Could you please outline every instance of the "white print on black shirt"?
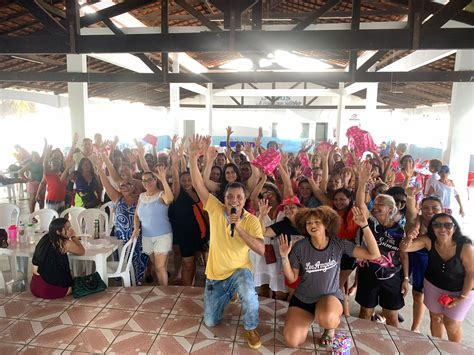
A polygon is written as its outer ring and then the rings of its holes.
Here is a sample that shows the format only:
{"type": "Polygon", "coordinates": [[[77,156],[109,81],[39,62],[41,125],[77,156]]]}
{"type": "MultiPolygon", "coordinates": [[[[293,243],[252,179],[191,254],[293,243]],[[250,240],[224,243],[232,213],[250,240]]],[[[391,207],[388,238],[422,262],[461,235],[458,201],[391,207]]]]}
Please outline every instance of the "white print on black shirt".
{"type": "Polygon", "coordinates": [[[392,238],[386,238],[382,236],[381,236],[377,244],[391,250],[398,251],[399,249],[400,248],[392,244],[395,244],[396,240],[392,238]]]}
{"type": "Polygon", "coordinates": [[[313,266],[309,261],[305,265],[305,271],[308,273],[312,273],[322,271],[324,272],[337,266],[337,264],[336,260],[329,260],[329,261],[325,263],[321,263],[320,261],[316,262],[313,266]]]}

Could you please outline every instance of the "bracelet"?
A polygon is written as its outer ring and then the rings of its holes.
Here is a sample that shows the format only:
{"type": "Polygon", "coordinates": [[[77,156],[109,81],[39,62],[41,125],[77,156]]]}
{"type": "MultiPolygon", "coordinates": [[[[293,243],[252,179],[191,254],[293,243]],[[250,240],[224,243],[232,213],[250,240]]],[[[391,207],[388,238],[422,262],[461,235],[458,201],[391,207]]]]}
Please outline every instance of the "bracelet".
{"type": "Polygon", "coordinates": [[[409,280],[410,279],[407,275],[406,277],[405,275],[404,280],[409,280]]]}
{"type": "Polygon", "coordinates": [[[283,256],[285,257],[281,257],[282,261],[288,261],[288,259],[289,261],[288,256],[283,256]]]}
{"type": "Polygon", "coordinates": [[[362,230],[367,227],[369,227],[368,223],[367,225],[364,226],[360,228],[362,230]]]}

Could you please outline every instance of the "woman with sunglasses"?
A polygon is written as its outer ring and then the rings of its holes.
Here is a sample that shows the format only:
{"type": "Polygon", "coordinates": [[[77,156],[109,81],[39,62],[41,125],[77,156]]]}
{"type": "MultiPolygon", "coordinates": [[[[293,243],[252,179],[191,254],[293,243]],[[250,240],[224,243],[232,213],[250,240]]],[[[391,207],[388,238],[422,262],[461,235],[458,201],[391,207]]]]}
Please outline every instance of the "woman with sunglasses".
{"type": "Polygon", "coordinates": [[[462,322],[474,302],[474,250],[471,240],[462,234],[458,223],[451,215],[444,213],[435,215],[428,224],[427,235],[418,236],[418,231],[414,230],[408,234],[401,244],[401,249],[408,252],[416,251],[424,248],[428,249],[428,266],[425,274],[424,285],[424,303],[430,312],[430,326],[432,335],[439,338],[443,337],[444,329],[446,329],[449,341],[460,343],[462,339],[462,322]]]}
{"type": "Polygon", "coordinates": [[[166,169],[162,166],[158,166],[156,176],[153,172],[145,171],[142,175],[142,181],[145,191],[140,194],[134,217],[134,228],[132,238],[138,238],[140,231],[142,235],[143,252],[149,256],[154,268],[161,286],[168,286],[167,262],[168,254],[172,249],[172,244],[173,240],[172,229],[168,215],[168,207],[173,201],[174,197],[170,187],[167,181],[166,169]],[[158,186],[158,179],[164,190],[160,190],[158,186]]]}
{"type": "MultiPolygon", "coordinates": [[[[101,157],[99,154],[96,163],[97,171],[101,182],[107,194],[114,203],[115,216],[114,223],[114,233],[115,237],[123,241],[124,244],[128,242],[132,236],[134,223],[134,217],[138,200],[138,196],[135,191],[134,184],[128,179],[118,181],[118,190],[113,187],[109,179],[106,175],[103,169],[103,160],[105,153],[101,157]]],[[[142,253],[142,239],[138,238],[132,261],[135,277],[135,283],[139,286],[148,262],[148,256],[142,253]]]]}
{"type": "MultiPolygon", "coordinates": [[[[369,227],[374,235],[380,250],[381,257],[370,261],[362,260],[358,262],[358,284],[356,296],[356,302],[361,306],[359,317],[363,319],[371,319],[376,306],[380,305],[387,324],[399,327],[398,312],[404,305],[404,298],[409,289],[408,264],[408,257],[405,253],[401,253],[399,249],[400,242],[405,235],[404,229],[395,219],[398,212],[397,206],[392,196],[380,194],[375,199],[368,222],[369,227]]],[[[371,173],[371,167],[370,163],[364,163],[361,167],[359,175],[359,184],[356,199],[356,205],[368,213],[364,200],[365,196],[365,187],[371,173]]]]}
{"type": "MultiPolygon", "coordinates": [[[[413,307],[413,320],[411,330],[419,333],[425,309],[423,302],[423,287],[424,277],[428,263],[428,250],[424,248],[415,252],[408,253],[409,259],[409,274],[412,285],[413,307]]],[[[405,230],[410,231],[414,229],[418,230],[419,235],[426,235],[429,223],[433,216],[443,212],[442,202],[439,198],[432,196],[425,197],[421,202],[421,214],[418,214],[418,210],[416,206],[416,188],[407,188],[407,211],[406,216],[407,222],[405,230]]]]}

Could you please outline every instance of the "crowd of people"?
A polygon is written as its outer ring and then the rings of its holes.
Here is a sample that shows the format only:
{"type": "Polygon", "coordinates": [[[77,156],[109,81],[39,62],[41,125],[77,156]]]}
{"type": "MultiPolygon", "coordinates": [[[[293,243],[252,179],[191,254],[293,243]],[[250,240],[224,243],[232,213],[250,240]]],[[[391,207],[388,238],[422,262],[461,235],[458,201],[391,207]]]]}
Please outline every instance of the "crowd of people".
{"type": "MultiPolygon", "coordinates": [[[[154,145],[148,154],[143,144],[136,140],[136,148],[118,150],[118,140],[104,141],[99,133],[92,139],[84,138],[79,149],[77,134],[67,156],[45,143],[43,155],[20,150],[22,166],[17,180],[28,182],[30,210],[46,207],[59,211],[72,205],[95,209],[106,201],[113,201],[116,213],[113,234],[125,242],[132,238],[138,239],[133,261],[137,284],[151,276],[161,285],[168,285],[167,257],[172,251],[181,255],[181,284],[193,285],[198,259],[205,262],[204,322],[209,326],[219,324],[226,305],[239,297],[243,310],[242,319],[249,346],[257,349],[261,344],[258,332],[258,295],[290,301],[283,336],[288,346],[296,347],[305,341],[310,325],[315,320],[324,331],[320,340],[320,347],[330,347],[342,314],[349,315],[348,296],[353,293],[360,308],[359,317],[399,325],[399,312],[404,306],[411,282],[414,302],[412,331],[419,332],[425,309],[429,310],[432,336],[442,337],[445,328],[450,341],[460,342],[462,338],[462,322],[474,301],[474,258],[471,240],[463,235],[453,211],[464,217],[462,202],[449,175],[450,168],[435,158],[429,162],[430,178],[417,171],[413,157],[406,153],[407,144],[384,143],[361,156],[347,147],[328,143],[303,145],[298,153],[284,153],[284,147],[272,140],[263,148],[261,130],[255,142],[240,142],[231,148],[232,128],[227,128],[227,147],[221,150],[212,145],[211,137],[172,138],[169,152],[157,153],[154,145]],[[441,304],[440,296],[449,296],[450,303],[441,304]],[[381,316],[374,311],[379,305],[382,310],[381,316]]],[[[35,254],[35,282],[61,287],[60,294],[67,294],[70,280],[67,276],[50,275],[53,261],[64,271],[68,266],[64,258],[66,252],[82,253],[66,220],[53,221],[47,241],[56,252],[46,252],[44,241],[35,254]]]]}

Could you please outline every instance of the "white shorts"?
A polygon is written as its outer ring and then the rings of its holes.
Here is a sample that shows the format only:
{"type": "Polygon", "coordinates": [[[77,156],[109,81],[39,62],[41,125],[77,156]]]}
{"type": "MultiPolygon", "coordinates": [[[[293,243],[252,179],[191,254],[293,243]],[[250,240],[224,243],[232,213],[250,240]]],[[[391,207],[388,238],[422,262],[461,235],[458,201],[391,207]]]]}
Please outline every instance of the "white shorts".
{"type": "Polygon", "coordinates": [[[166,254],[172,250],[172,245],[173,237],[172,233],[154,237],[142,237],[142,250],[144,254],[150,255],[154,253],[157,254],[164,253],[166,254]]]}

